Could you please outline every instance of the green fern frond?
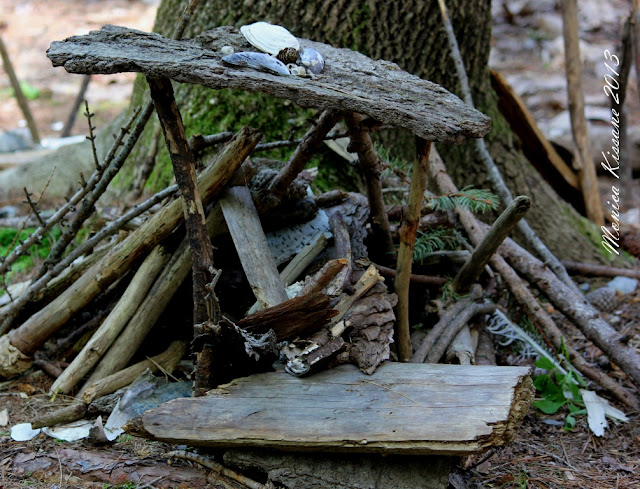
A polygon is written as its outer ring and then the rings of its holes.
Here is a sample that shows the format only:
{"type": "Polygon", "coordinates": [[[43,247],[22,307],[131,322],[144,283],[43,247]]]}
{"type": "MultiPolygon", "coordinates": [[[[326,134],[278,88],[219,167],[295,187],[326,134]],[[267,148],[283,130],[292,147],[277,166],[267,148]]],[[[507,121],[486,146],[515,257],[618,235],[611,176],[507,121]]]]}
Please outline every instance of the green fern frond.
{"type": "Polygon", "coordinates": [[[453,234],[451,229],[441,227],[441,228],[430,229],[428,232],[419,232],[414,246],[413,257],[413,262],[420,262],[426,258],[429,254],[439,250],[450,250],[455,249],[460,245],[458,237],[453,234]]]}
{"type": "Polygon", "coordinates": [[[452,209],[458,206],[469,210],[475,213],[483,213],[492,210],[496,210],[499,204],[498,196],[484,189],[476,189],[471,186],[467,186],[458,192],[435,197],[425,196],[430,207],[435,211],[452,209]]]}

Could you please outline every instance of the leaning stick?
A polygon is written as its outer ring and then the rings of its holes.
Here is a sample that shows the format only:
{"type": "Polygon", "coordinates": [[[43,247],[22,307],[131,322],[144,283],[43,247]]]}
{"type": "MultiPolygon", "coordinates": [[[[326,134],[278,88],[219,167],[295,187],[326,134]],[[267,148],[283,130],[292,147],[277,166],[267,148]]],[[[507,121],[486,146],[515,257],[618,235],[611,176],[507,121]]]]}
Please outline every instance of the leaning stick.
{"type": "Polygon", "coordinates": [[[438,322],[430,330],[412,356],[411,363],[423,363],[433,346],[437,341],[440,336],[452,321],[466,308],[476,299],[480,296],[481,288],[479,285],[474,288],[469,296],[461,299],[450,306],[443,312],[438,322]]]}
{"type": "Polygon", "coordinates": [[[494,223],[455,277],[451,287],[456,293],[465,293],[478,278],[491,257],[500,245],[524,216],[531,206],[531,198],[524,196],[519,196],[511,202],[507,208],[494,223]]]}
{"type": "Polygon", "coordinates": [[[640,270],[634,269],[627,269],[594,264],[569,261],[562,261],[567,270],[575,274],[582,275],[608,277],[623,276],[640,279],[640,270]]]}
{"type": "MultiPolygon", "coordinates": [[[[467,75],[457,41],[447,11],[445,0],[438,0],[450,50],[461,86],[464,102],[475,108],[473,101],[467,75]]],[[[541,256],[559,278],[575,291],[579,290],[567,273],[560,261],[556,258],[529,225],[527,221],[523,219],[518,224],[518,229],[523,235],[528,244],[541,256]]],[[[514,200],[485,144],[484,138],[479,138],[474,141],[480,158],[488,173],[488,177],[503,203],[508,204],[514,200]]]]}
{"type": "Polygon", "coordinates": [[[468,322],[473,317],[480,314],[490,314],[494,312],[496,307],[494,303],[474,303],[466,306],[451,322],[443,332],[429,352],[426,359],[426,363],[437,363],[444,354],[447,348],[451,343],[455,337],[468,322]]]}
{"type": "Polygon", "coordinates": [[[80,391],[82,393],[91,384],[124,368],[136,352],[147,335],[164,311],[169,302],[179,287],[188,276],[190,272],[192,263],[186,238],[185,238],[173,255],[149,291],[124,330],[111,346],[80,391]]]}
{"type": "Polygon", "coordinates": [[[634,380],[640,386],[640,356],[633,347],[626,345],[622,339],[622,335],[606,322],[588,300],[575,294],[569,289],[554,275],[547,270],[543,263],[531,255],[512,240],[507,240],[500,248],[500,252],[516,270],[539,288],[549,298],[553,305],[576,325],[586,337],[605,353],[608,357],[634,380]]]}
{"type": "Polygon", "coordinates": [[[180,113],[175,99],[172,85],[170,80],[166,78],[155,78],[147,77],[151,95],[163,132],[166,144],[172,164],[175,177],[181,193],[187,233],[192,260],[193,299],[194,307],[193,316],[194,324],[199,324],[209,319],[207,311],[206,297],[208,293],[207,286],[211,281],[215,272],[213,265],[213,247],[206,226],[206,217],[197,181],[194,156],[189,147],[180,113]]]}
{"type": "Polygon", "coordinates": [[[86,388],[80,397],[83,402],[88,404],[97,398],[113,392],[128,385],[147,369],[153,372],[161,368],[165,371],[170,373],[185,354],[186,350],[186,346],[184,342],[178,341],[173,341],[167,350],[155,356],[135,364],[123,370],[106,377],[101,380],[90,385],[86,388]]]}
{"type": "Polygon", "coordinates": [[[396,332],[395,341],[397,345],[399,361],[409,362],[412,355],[412,349],[410,337],[409,312],[409,289],[411,270],[416,234],[421,215],[422,201],[427,182],[427,168],[431,146],[431,142],[417,138],[417,157],[414,162],[407,211],[399,231],[400,241],[396,270],[395,291],[398,296],[396,332]]]}
{"type": "Polygon", "coordinates": [[[78,382],[89,372],[115,340],[143,300],[157,275],[165,264],[169,256],[162,245],[158,245],[147,257],[134,276],[118,303],[82,350],[52,385],[50,389],[51,393],[69,393],[78,382]]]}
{"type": "Polygon", "coordinates": [[[587,217],[599,226],[605,225],[602,207],[600,201],[595,169],[592,158],[586,118],[585,114],[584,97],[582,86],[582,59],[580,55],[578,29],[577,10],[577,0],[562,0],[562,11],[565,54],[565,64],[567,80],[569,101],[569,108],[573,137],[577,151],[578,175],[585,205],[587,217]]]}
{"type": "Polygon", "coordinates": [[[2,58],[5,70],[13,88],[16,99],[24,116],[30,131],[32,139],[35,144],[40,144],[40,140],[36,124],[32,114],[29,108],[27,100],[23,93],[16,75],[7,50],[1,36],[0,38],[0,55],[2,58]]]}
{"type": "MultiPolygon", "coordinates": [[[[10,345],[27,357],[32,354],[73,315],[117,279],[130,267],[134,260],[148,251],[170,234],[184,218],[181,200],[175,200],[166,206],[118,245],[100,262],[91,268],[69,288],[48,305],[18,328],[10,333],[10,345]]],[[[257,131],[245,127],[238,134],[224,149],[214,162],[207,166],[199,176],[198,181],[204,203],[208,202],[223,189],[235,171],[250,153],[261,137],[257,131]]],[[[25,370],[26,362],[22,361],[19,368],[14,369],[5,362],[0,366],[0,376],[10,377],[25,370]]],[[[7,341],[0,344],[0,358],[4,357],[7,341]]],[[[15,352],[11,355],[17,360],[15,352]]]]}
{"type": "MultiPolygon", "coordinates": [[[[499,253],[493,255],[490,263],[494,270],[501,275],[508,285],[515,298],[528,312],[533,317],[544,333],[558,351],[565,345],[573,366],[587,377],[593,380],[626,405],[636,409],[640,408],[640,402],[624,388],[604,373],[590,366],[582,356],[564,340],[562,333],[551,317],[540,305],[528,288],[526,284],[508,264],[504,258],[499,253]]],[[[454,192],[458,190],[444,168],[442,161],[435,152],[428,168],[442,192],[454,192]]],[[[477,244],[483,238],[483,232],[479,226],[479,222],[467,209],[455,208],[460,220],[472,241],[477,244]]]]}
{"type": "Polygon", "coordinates": [[[364,175],[371,216],[371,225],[372,243],[384,254],[380,257],[385,264],[392,262],[395,251],[390,229],[389,222],[383,198],[380,176],[382,172],[382,166],[373,144],[369,133],[359,127],[365,116],[351,112],[344,115],[351,141],[349,150],[357,152],[360,166],[364,175]]]}

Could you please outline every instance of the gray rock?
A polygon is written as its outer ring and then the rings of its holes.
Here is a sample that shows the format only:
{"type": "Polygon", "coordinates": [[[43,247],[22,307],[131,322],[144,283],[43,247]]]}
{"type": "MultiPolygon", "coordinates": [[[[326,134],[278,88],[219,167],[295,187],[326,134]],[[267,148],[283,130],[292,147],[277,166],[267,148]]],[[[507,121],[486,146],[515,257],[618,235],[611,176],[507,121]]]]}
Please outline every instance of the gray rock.
{"type": "Polygon", "coordinates": [[[28,149],[33,146],[33,143],[30,132],[27,128],[20,128],[0,133],[0,153],[7,152],[13,152],[28,149]]]}
{"type": "Polygon", "coordinates": [[[609,282],[608,281],[607,286],[623,294],[627,294],[631,293],[635,291],[638,285],[638,280],[628,277],[621,276],[617,276],[609,282]]]}

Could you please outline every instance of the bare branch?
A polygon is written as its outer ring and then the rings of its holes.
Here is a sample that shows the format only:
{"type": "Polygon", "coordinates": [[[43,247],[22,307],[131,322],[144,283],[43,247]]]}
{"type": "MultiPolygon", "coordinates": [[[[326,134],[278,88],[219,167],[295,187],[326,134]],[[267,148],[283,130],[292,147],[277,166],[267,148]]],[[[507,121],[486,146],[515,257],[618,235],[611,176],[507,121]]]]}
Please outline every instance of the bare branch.
{"type": "MultiPolygon", "coordinates": [[[[87,101],[85,99],[85,112],[84,114],[87,119],[88,125],[89,135],[85,138],[91,142],[92,152],[96,169],[100,170],[101,166],[98,160],[97,152],[95,142],[96,137],[93,132],[96,127],[92,125],[92,118],[95,114],[90,111],[89,106],[87,101]]],[[[92,75],[85,75],[86,77],[90,77],[92,75]]]]}

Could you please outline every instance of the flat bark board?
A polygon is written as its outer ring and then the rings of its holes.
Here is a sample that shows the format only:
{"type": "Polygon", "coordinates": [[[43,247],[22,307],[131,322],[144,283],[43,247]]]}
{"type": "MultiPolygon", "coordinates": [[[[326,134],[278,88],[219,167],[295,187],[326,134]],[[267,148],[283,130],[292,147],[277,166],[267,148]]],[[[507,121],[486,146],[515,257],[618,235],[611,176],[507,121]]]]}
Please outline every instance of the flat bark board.
{"type": "Polygon", "coordinates": [[[505,367],[386,363],[370,376],[363,375],[355,366],[345,365],[305,378],[297,378],[282,372],[274,372],[237,379],[212,391],[205,397],[174,400],[142,415],[129,427],[133,433],[167,442],[222,447],[268,447],[288,450],[341,451],[368,453],[439,454],[468,454],[510,442],[516,427],[528,408],[533,391],[526,367],[505,367]]]}
{"type": "Polygon", "coordinates": [[[289,99],[303,107],[352,111],[367,115],[383,123],[405,128],[424,139],[432,141],[460,142],[464,137],[482,137],[490,130],[490,118],[466,105],[457,97],[438,85],[406,73],[395,64],[384,60],[375,61],[359,53],[346,49],[337,49],[325,44],[299,39],[301,47],[311,47],[322,53],[326,60],[324,72],[315,80],[294,76],[279,76],[247,68],[230,67],[221,62],[222,55],[220,48],[227,45],[234,47],[235,51],[256,51],[235,28],[226,26],[207,31],[192,40],[174,41],[155,33],[149,33],[123,27],[107,25],[102,30],[52,43],[47,53],[54,66],[63,66],[70,73],[93,74],[110,74],[122,72],[140,72],[149,77],[165,77],[179,82],[203,85],[215,89],[232,88],[269,93],[277,97],[289,99]]]}

